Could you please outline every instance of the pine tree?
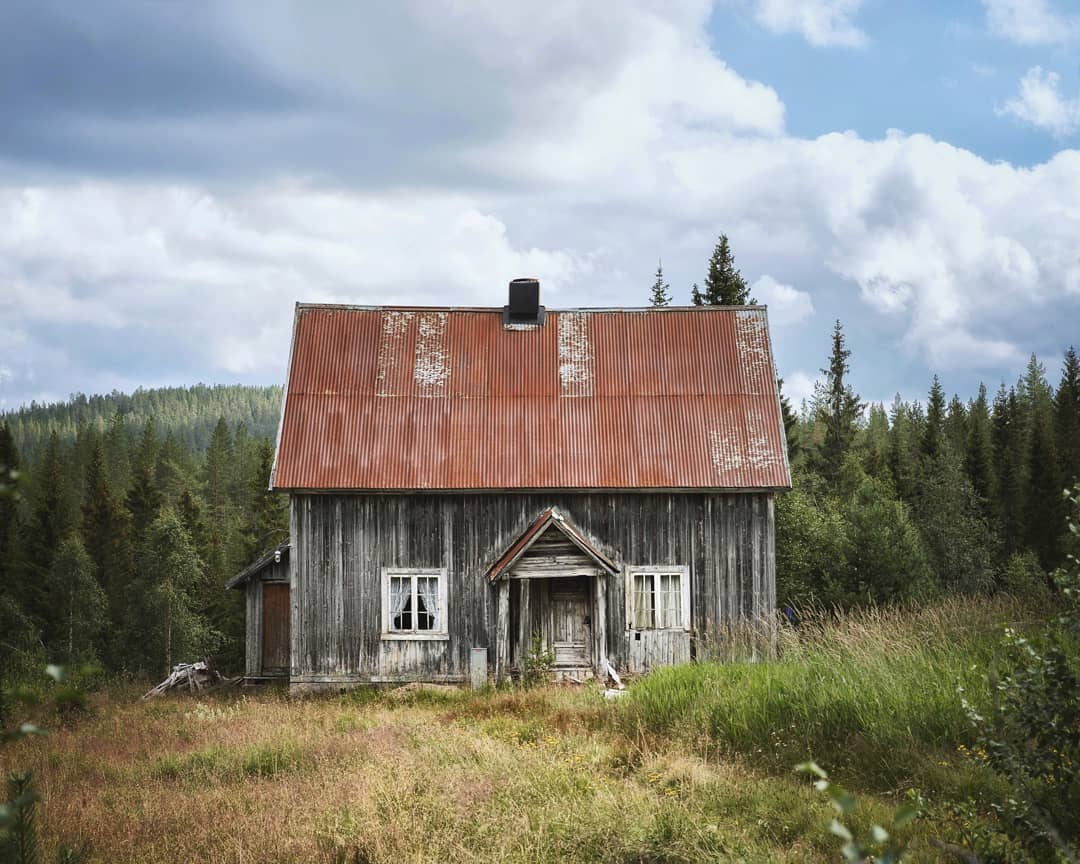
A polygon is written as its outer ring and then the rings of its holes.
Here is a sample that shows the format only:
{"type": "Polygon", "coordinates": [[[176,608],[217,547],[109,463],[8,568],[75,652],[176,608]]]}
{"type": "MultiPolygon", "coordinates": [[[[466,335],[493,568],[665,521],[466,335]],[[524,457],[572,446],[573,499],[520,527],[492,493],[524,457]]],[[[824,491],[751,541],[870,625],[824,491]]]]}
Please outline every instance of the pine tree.
{"type": "Polygon", "coordinates": [[[922,452],[924,457],[931,459],[935,458],[942,452],[944,439],[945,409],[944,391],[938,376],[934,374],[929,394],[925,428],[922,439],[922,452]]]}
{"type": "Polygon", "coordinates": [[[51,575],[52,597],[56,605],[60,631],[57,648],[67,665],[96,660],[100,638],[108,617],[108,605],[105,595],[94,574],[94,564],[83,545],[77,533],[73,532],[61,543],[54,561],[51,575]]]}
{"type": "Polygon", "coordinates": [[[1080,360],[1074,348],[1070,346],[1065,353],[1061,378],[1055,397],[1055,422],[1058,454],[1062,475],[1062,488],[1070,488],[1080,481],[1080,360]]]}
{"type": "Polygon", "coordinates": [[[710,258],[705,283],[705,289],[703,293],[695,283],[692,290],[693,305],[745,305],[755,303],[754,299],[749,297],[749,291],[746,281],[734,264],[734,259],[726,234],[721,234],[710,258]]]}
{"type": "Polygon", "coordinates": [[[996,499],[996,485],[990,415],[985,384],[980,384],[977,398],[971,402],[968,412],[968,434],[965,449],[964,467],[980,503],[980,509],[984,517],[989,520],[993,512],[993,503],[996,499]]]}
{"type": "Polygon", "coordinates": [[[858,423],[866,406],[845,379],[849,369],[848,359],[851,353],[846,347],[841,324],[837,319],[834,327],[829,367],[821,370],[826,382],[816,384],[814,398],[816,415],[824,427],[824,438],[818,456],[821,473],[829,482],[834,483],[838,477],[841,465],[855,435],[858,423]]]}
{"type": "Polygon", "coordinates": [[[651,305],[655,307],[665,307],[670,305],[671,301],[671,297],[669,292],[670,286],[664,279],[661,261],[658,265],[655,277],[655,281],[651,289],[650,300],[651,305]]]}

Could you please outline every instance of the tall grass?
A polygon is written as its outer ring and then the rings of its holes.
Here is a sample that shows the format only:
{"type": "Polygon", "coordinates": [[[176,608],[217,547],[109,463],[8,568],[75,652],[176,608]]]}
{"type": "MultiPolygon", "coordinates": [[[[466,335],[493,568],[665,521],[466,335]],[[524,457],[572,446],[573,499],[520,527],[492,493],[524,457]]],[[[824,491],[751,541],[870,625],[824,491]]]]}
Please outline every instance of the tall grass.
{"type": "Polygon", "coordinates": [[[637,738],[675,736],[700,748],[750,756],[753,762],[784,770],[807,757],[860,776],[864,785],[888,788],[914,778],[934,783],[935,768],[951,768],[957,745],[970,743],[970,729],[956,690],[960,685],[975,705],[987,702],[986,672],[1000,637],[1000,624],[1023,618],[1023,609],[1009,598],[950,600],[926,609],[870,609],[839,615],[819,611],[804,614],[799,627],[779,627],[777,660],[759,663],[705,663],[659,670],[635,684],[615,715],[621,731],[637,738]]]}

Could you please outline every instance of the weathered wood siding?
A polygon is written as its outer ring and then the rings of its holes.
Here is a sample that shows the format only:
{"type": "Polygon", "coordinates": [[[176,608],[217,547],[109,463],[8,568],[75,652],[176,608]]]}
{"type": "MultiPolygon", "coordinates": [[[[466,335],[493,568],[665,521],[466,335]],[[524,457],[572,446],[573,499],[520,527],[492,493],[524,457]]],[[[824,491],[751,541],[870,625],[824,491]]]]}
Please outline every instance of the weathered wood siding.
{"type": "MultiPolygon", "coordinates": [[[[245,675],[252,678],[263,677],[264,673],[262,666],[263,652],[263,584],[267,582],[288,584],[290,580],[289,563],[287,558],[281,562],[269,564],[261,571],[251,576],[246,583],[245,592],[246,608],[245,675]]],[[[269,677],[288,674],[284,672],[271,673],[269,677]]]]}
{"type": "MultiPolygon", "coordinates": [[[[775,607],[774,513],[771,493],[715,494],[416,494],[400,495],[293,495],[291,501],[292,679],[297,685],[402,680],[467,680],[471,647],[487,647],[493,668],[510,663],[510,648],[496,643],[500,587],[489,585],[485,571],[546,507],[556,506],[619,565],[678,565],[690,567],[691,619],[695,647],[722,654],[730,627],[766,616],[775,607]],[[447,641],[384,641],[381,637],[382,568],[447,568],[447,641]]],[[[657,664],[689,660],[691,638],[642,631],[641,640],[625,627],[625,578],[603,577],[607,655],[619,670],[644,671],[657,664]]],[[[510,619],[509,586],[505,588],[507,631],[521,631],[521,623],[510,619]]]]}

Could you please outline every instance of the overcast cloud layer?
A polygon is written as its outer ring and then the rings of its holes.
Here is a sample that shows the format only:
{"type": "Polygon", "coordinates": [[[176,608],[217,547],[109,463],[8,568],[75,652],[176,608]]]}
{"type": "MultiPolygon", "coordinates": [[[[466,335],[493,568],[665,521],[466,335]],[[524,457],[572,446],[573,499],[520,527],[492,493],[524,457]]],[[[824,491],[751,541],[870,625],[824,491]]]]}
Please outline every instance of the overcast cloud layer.
{"type": "Polygon", "coordinates": [[[985,98],[986,123],[1051,142],[1048,157],[1003,161],[951,143],[930,129],[874,135],[853,125],[809,137],[790,132],[785,92],[728,64],[718,45],[725,27],[743,27],[783,56],[796,42],[828,63],[873,64],[895,30],[875,30],[875,3],[852,0],[626,3],[618,16],[594,3],[417,2],[409,4],[264,4],[196,15],[180,4],[31,5],[16,7],[0,41],[0,408],[86,392],[201,381],[281,382],[294,301],[502,305],[508,278],[538,275],[548,306],[642,305],[660,258],[678,302],[686,302],[720,230],[726,232],[758,301],[768,302],[780,371],[796,399],[807,394],[827,350],[832,319],[840,317],[849,333],[857,383],[866,398],[920,395],[934,370],[967,396],[978,379],[1014,378],[1032,350],[1055,370],[1063,347],[1080,339],[1080,151],[1074,149],[1080,118],[1075,17],[1039,0],[988,0],[957,19],[975,82],[993,78],[998,96],[985,98]]]}

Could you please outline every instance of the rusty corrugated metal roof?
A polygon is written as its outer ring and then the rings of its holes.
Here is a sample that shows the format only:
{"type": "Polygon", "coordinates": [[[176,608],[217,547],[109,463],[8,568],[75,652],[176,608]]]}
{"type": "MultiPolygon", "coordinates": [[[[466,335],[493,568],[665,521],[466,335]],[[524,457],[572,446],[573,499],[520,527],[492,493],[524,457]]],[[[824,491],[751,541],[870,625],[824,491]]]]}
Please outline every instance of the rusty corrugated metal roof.
{"type": "Polygon", "coordinates": [[[505,328],[500,309],[371,308],[298,304],[272,487],[278,489],[341,490],[616,489],[764,489],[791,486],[766,314],[764,307],[712,307],[627,310],[549,310],[546,323],[536,329],[505,328]]]}

